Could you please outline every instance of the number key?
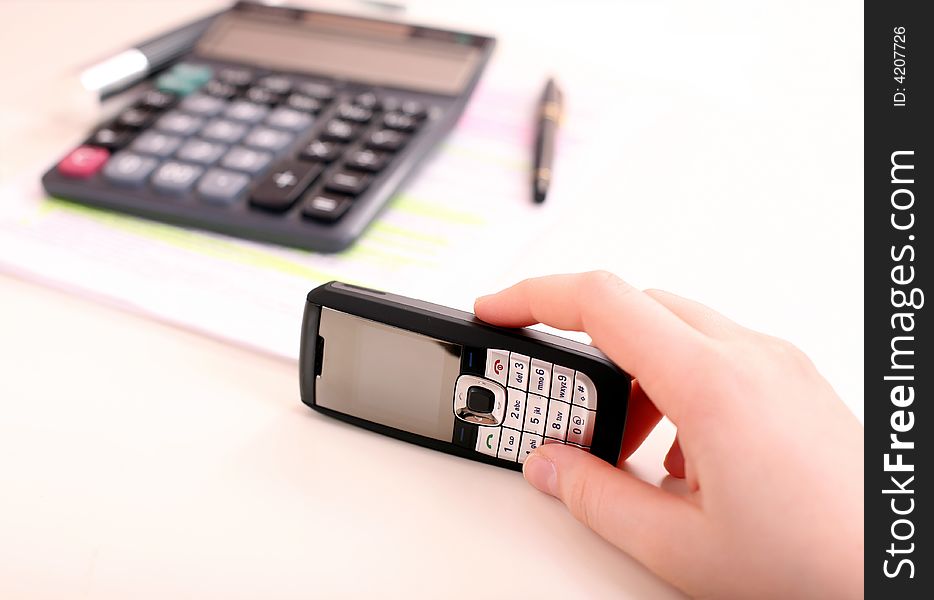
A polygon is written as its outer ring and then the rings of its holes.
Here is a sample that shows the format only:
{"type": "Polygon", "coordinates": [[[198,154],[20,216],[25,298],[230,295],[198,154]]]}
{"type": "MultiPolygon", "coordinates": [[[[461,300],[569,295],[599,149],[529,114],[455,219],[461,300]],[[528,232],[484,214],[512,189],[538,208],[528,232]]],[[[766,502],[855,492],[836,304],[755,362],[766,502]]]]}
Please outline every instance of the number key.
{"type": "Polygon", "coordinates": [[[519,450],[521,435],[520,431],[503,427],[501,436],[499,448],[497,452],[497,457],[501,459],[512,461],[517,461],[519,456],[519,450]]]}
{"type": "Polygon", "coordinates": [[[526,393],[513,388],[507,388],[507,399],[506,414],[503,423],[504,426],[519,430],[523,428],[526,405],[526,393]]]}
{"type": "Polygon", "coordinates": [[[547,418],[548,399],[532,394],[528,394],[526,402],[526,410],[523,428],[524,431],[538,435],[543,435],[545,431],[545,425],[547,418]]]}
{"type": "Polygon", "coordinates": [[[548,416],[544,436],[563,442],[567,436],[567,426],[569,417],[570,405],[566,403],[552,399],[549,403],[548,416]]]}
{"type": "Polygon", "coordinates": [[[522,434],[520,445],[519,456],[518,461],[523,464],[533,450],[534,450],[543,444],[543,440],[542,436],[526,432],[522,434]]]}
{"type": "Polygon", "coordinates": [[[522,390],[527,390],[528,386],[529,370],[530,357],[517,353],[510,353],[509,365],[508,386],[522,390]]]}
{"type": "Polygon", "coordinates": [[[529,392],[548,397],[551,383],[552,368],[552,364],[547,362],[536,359],[532,359],[530,368],[531,372],[529,384],[529,392]]]}

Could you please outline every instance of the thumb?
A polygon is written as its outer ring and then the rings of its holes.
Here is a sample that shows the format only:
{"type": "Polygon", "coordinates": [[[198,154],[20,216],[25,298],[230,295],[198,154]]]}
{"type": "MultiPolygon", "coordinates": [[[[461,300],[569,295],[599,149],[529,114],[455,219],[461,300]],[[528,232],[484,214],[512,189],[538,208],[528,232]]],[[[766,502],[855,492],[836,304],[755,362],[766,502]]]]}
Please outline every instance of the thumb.
{"type": "Polygon", "coordinates": [[[703,524],[701,509],[686,500],[645,482],[580,449],[560,444],[546,444],[532,453],[523,464],[524,477],[536,488],[559,499],[576,519],[665,579],[684,589],[697,580],[690,575],[698,570],[698,550],[704,538],[700,535],[703,524]]]}

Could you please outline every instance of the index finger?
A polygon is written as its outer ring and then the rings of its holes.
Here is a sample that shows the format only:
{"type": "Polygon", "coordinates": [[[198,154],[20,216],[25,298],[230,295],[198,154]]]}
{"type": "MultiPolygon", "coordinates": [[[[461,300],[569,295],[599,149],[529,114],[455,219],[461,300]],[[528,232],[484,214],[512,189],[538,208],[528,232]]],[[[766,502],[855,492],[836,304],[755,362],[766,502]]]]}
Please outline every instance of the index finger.
{"type": "Polygon", "coordinates": [[[499,326],[518,327],[541,323],[560,329],[584,331],[590,335],[594,344],[622,368],[639,379],[640,384],[663,412],[676,421],[679,408],[673,404],[686,395],[672,392],[691,379],[686,374],[697,370],[697,357],[707,349],[705,336],[690,326],[657,301],[611,274],[603,272],[547,276],[525,280],[497,294],[480,298],[475,302],[475,312],[480,319],[499,326]]]}

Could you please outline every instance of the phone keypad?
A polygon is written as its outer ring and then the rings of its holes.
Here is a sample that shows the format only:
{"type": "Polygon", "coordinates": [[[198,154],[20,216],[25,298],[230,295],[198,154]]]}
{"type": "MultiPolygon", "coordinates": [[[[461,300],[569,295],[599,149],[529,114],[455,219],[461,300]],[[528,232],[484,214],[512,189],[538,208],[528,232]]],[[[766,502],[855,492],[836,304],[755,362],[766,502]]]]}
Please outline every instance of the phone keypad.
{"type": "Polygon", "coordinates": [[[545,443],[563,443],[576,446],[589,451],[592,442],[597,404],[597,392],[592,380],[582,372],[517,353],[489,348],[483,368],[484,378],[496,383],[493,387],[505,386],[506,395],[505,409],[499,426],[479,426],[474,449],[486,455],[522,463],[534,449],[545,443]]]}

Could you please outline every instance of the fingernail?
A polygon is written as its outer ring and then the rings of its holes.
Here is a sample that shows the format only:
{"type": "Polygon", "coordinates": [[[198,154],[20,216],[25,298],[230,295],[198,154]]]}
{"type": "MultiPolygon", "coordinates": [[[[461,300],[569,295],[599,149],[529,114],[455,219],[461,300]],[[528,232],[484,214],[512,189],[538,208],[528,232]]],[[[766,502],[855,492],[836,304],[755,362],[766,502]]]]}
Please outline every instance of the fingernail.
{"type": "Polygon", "coordinates": [[[523,472],[524,476],[529,483],[538,490],[553,496],[557,496],[557,475],[554,463],[549,459],[533,453],[526,461],[523,466],[523,472]]]}
{"type": "Polygon", "coordinates": [[[480,296],[475,299],[475,304],[477,304],[481,303],[485,301],[493,295],[491,293],[490,295],[486,295],[480,296]]]}

